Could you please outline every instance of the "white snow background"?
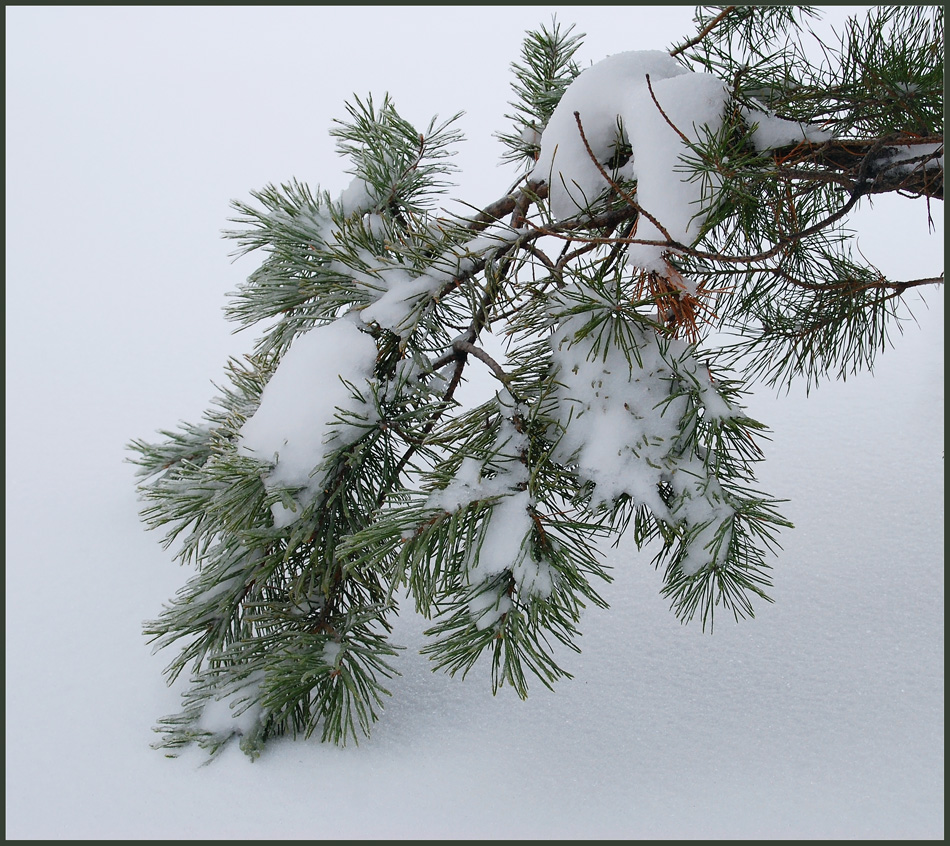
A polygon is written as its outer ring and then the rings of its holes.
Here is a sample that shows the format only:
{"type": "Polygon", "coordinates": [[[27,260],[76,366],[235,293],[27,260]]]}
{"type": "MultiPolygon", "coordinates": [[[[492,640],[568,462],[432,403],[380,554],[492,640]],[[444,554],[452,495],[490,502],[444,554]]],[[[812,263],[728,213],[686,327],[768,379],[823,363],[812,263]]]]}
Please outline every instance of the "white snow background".
{"type": "MultiPolygon", "coordinates": [[[[279,741],[253,764],[235,747],[208,766],[198,750],[171,761],[150,747],[155,719],[178,710],[178,692],[165,687],[161,672],[172,653],[152,655],[140,630],[188,576],[140,523],[127,442],[202,416],[228,357],[250,349],[252,334],[233,335],[222,314],[226,296],[255,268],[256,256],[230,261],[229,200],[294,177],[337,193],[350,182],[327,131],[353,94],[391,94],[400,113],[420,125],[464,108],[458,196],[483,206],[506,191],[512,172],[497,168],[512,76],[524,32],[557,16],[588,35],[578,59],[584,66],[620,51],[663,49],[693,32],[691,7],[13,7],[6,7],[6,839],[787,839],[942,839],[944,833],[943,288],[909,297],[919,324],[910,324],[871,374],[784,396],[763,388],[749,400],[751,413],[774,430],[759,480],[795,524],[774,561],[774,602],[738,625],[720,617],[713,635],[679,624],[659,594],[660,576],[630,543],[607,553],[616,581],[603,589],[612,609],[589,611],[582,623],[581,654],[564,656],[573,676],[549,692],[538,682],[524,703],[507,688],[492,697],[486,666],[464,681],[433,673],[418,652],[424,622],[404,611],[393,637],[404,646],[391,700],[370,740],[342,749],[312,741],[279,741]]],[[[858,244],[867,256],[901,280],[943,271],[943,207],[918,201],[883,196],[859,217],[858,244]]],[[[847,8],[826,8],[825,20],[841,22],[847,8]]]]}

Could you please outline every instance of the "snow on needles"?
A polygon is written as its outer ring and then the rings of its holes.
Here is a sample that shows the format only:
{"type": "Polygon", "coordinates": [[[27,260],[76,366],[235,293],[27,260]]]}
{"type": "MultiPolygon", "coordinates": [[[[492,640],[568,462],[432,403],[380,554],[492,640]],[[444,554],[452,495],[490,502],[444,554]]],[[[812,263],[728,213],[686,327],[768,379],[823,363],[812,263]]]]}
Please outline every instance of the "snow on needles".
{"type": "Polygon", "coordinates": [[[496,443],[497,453],[484,465],[472,457],[464,459],[454,479],[444,488],[433,491],[428,498],[426,507],[454,513],[478,501],[493,501],[488,518],[481,524],[478,542],[466,550],[466,570],[469,581],[475,588],[469,599],[469,609],[479,630],[489,628],[511,608],[511,599],[504,593],[492,588],[493,577],[507,570],[523,596],[548,596],[553,588],[553,578],[549,562],[537,560],[529,553],[530,537],[534,527],[531,512],[535,504],[528,490],[528,470],[523,458],[528,449],[528,437],[514,426],[512,419],[526,412],[505,389],[496,393],[499,404],[512,412],[512,416],[501,421],[496,443]]]}
{"type": "MultiPolygon", "coordinates": [[[[661,519],[715,531],[734,515],[716,479],[696,450],[683,450],[683,423],[700,404],[706,421],[735,414],[682,342],[661,341],[651,327],[628,327],[628,343],[596,352],[578,331],[577,320],[552,303],[559,327],[551,340],[553,364],[559,380],[556,459],[576,466],[581,477],[596,484],[595,498],[606,503],[624,494],[649,507],[661,519]],[[631,366],[629,344],[636,348],[631,366]]],[[[716,190],[712,181],[690,178],[683,160],[688,144],[719,128],[729,95],[722,82],[711,75],[691,73],[662,51],[636,51],[613,55],[581,73],[565,92],[543,133],[534,178],[548,182],[551,212],[559,219],[584,213],[608,186],[584,145],[575,117],[578,112],[590,150],[604,167],[622,146],[630,145],[632,156],[619,168],[619,176],[636,182],[636,200],[658,223],[640,215],[637,240],[688,243],[695,238],[705,191],[716,190]]],[[[499,225],[436,258],[424,273],[378,258],[366,283],[375,296],[358,311],[297,337],[262,393],[260,407],[240,431],[239,452],[270,464],[265,483],[295,496],[297,507],[273,506],[276,527],[292,524],[322,490],[321,467],[331,453],[355,441],[376,419],[371,383],[377,350],[373,337],[360,326],[379,326],[403,336],[414,329],[420,311],[452,279],[472,271],[485,252],[518,238],[518,232],[499,225]]],[[[450,513],[478,499],[495,498],[492,516],[468,566],[474,582],[511,568],[527,589],[545,594],[551,587],[543,565],[528,566],[522,542],[531,529],[530,498],[525,494],[518,446],[521,436],[505,427],[503,450],[514,462],[485,476],[484,469],[464,464],[457,479],[428,503],[450,513]]],[[[665,246],[631,245],[627,263],[648,270],[664,271],[665,246]]],[[[357,179],[340,198],[340,208],[355,215],[367,212],[371,192],[357,179]]],[[[779,126],[762,112],[763,140],[782,139],[805,132],[801,127],[779,126]]],[[[703,560],[685,562],[685,570],[701,567],[703,560]]]]}
{"type": "MultiPolygon", "coordinates": [[[[659,519],[686,527],[692,540],[679,565],[689,575],[727,555],[735,512],[701,448],[689,445],[690,420],[714,420],[741,413],[725,401],[683,341],[662,340],[649,325],[621,327],[606,346],[584,331],[585,317],[572,313],[567,301],[552,311],[559,327],[550,340],[558,385],[553,397],[557,444],[552,457],[577,468],[579,476],[595,484],[594,501],[607,504],[625,495],[648,507],[659,519]]],[[[664,274],[668,241],[692,244],[702,224],[702,208],[718,186],[714,179],[691,176],[686,160],[692,145],[719,131],[730,94],[721,80],[711,75],[690,72],[659,50],[618,53],[583,71],[567,89],[543,133],[533,178],[547,183],[551,214],[558,220],[591,213],[609,185],[597,163],[618,178],[636,182],[636,201],[642,210],[636,232],[637,243],[628,246],[627,265],[664,274]],[[631,154],[626,162],[616,155],[627,146],[631,154]]],[[[759,113],[755,117],[764,144],[810,137],[802,126],[759,113]]],[[[588,300],[597,292],[565,289],[561,295],[588,300]]]]}
{"type": "Polygon", "coordinates": [[[594,483],[594,503],[608,504],[625,494],[649,508],[660,520],[688,527],[698,534],[681,565],[686,574],[695,573],[712,559],[724,556],[729,544],[724,541],[713,554],[716,533],[728,534],[735,512],[699,448],[685,448],[690,427],[696,425],[695,407],[700,405],[702,419],[711,421],[739,414],[720,395],[684,340],[663,339],[650,327],[629,326],[624,344],[632,349],[627,354],[616,336],[603,352],[596,349],[598,339],[581,331],[586,319],[582,315],[562,313],[558,331],[551,338],[554,365],[557,370],[557,387],[553,395],[556,423],[554,460],[575,466],[579,477],[594,483]],[[659,493],[661,487],[668,491],[666,501],[659,493]],[[694,420],[683,430],[684,420],[694,420]]]}
{"type": "Polygon", "coordinates": [[[334,424],[341,411],[354,413],[371,422],[375,417],[375,407],[367,399],[373,395],[367,382],[372,376],[377,354],[375,341],[345,317],[329,324],[317,327],[297,337],[263,390],[259,408],[241,427],[238,453],[274,464],[266,478],[267,487],[303,488],[297,497],[300,507],[295,511],[278,504],[273,507],[275,526],[281,527],[294,522],[319,491],[323,478],[314,474],[329,454],[359,437],[362,428],[334,424]],[[364,399],[354,393],[354,388],[362,394],[364,399]]]}

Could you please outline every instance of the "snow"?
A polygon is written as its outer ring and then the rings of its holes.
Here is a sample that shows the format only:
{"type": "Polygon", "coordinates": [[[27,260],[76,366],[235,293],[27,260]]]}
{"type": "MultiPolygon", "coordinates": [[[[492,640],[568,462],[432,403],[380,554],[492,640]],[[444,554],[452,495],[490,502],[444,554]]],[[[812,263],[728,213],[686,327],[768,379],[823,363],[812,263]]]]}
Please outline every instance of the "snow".
{"type": "MultiPolygon", "coordinates": [[[[492,140],[523,33],[554,13],[590,34],[584,60],[639,46],[656,46],[691,28],[692,7],[506,7],[501,15],[481,7],[336,7],[84,7],[8,7],[7,16],[7,203],[6,368],[6,833],[8,840],[143,839],[944,839],[944,292],[933,286],[913,302],[916,316],[871,374],[779,398],[763,388],[749,398],[750,414],[772,427],[761,487],[789,500],[782,512],[795,523],[774,563],[775,605],[760,605],[755,620],[718,624],[714,636],[677,622],[659,593],[660,577],[630,542],[606,551],[614,581],[602,590],[610,610],[585,609],[579,653],[559,656],[573,676],[548,691],[536,683],[523,703],[507,688],[492,696],[487,667],[476,665],[465,680],[434,672],[419,651],[428,623],[404,604],[391,638],[402,646],[385,713],[370,739],[341,750],[313,739],[281,739],[253,764],[235,747],[209,766],[198,749],[173,762],[151,748],[155,719],[180,708],[179,689],[166,690],[160,674],[170,655],[152,655],[140,629],[181,586],[186,573],[141,525],[125,443],[204,412],[228,356],[246,352],[252,341],[220,318],[224,298],[256,265],[228,260],[227,199],[286,176],[321,182],[340,165],[325,129],[353,91],[379,90],[379,68],[405,111],[421,120],[465,106],[473,179],[460,194],[487,205],[504,190],[492,140]],[[50,229],[51,196],[82,208],[65,227],[50,229]],[[458,32],[481,50],[478,75],[469,73],[458,32]],[[313,32],[321,32],[320,67],[314,65],[313,32]]],[[[943,206],[932,203],[935,232],[928,235],[926,203],[881,196],[855,223],[860,249],[900,279],[927,277],[943,267],[943,206]]],[[[333,393],[346,366],[332,367],[319,387],[333,393]]],[[[466,467],[473,485],[482,467],[466,467]]]]}
{"type": "MultiPolygon", "coordinates": [[[[470,272],[480,258],[487,252],[512,242],[519,237],[519,231],[501,224],[493,224],[468,242],[433,259],[428,271],[416,275],[401,266],[387,266],[378,262],[371,278],[364,274],[369,287],[378,289],[374,301],[360,311],[360,318],[366,324],[384,328],[402,337],[411,333],[416,325],[422,309],[450,283],[461,275],[470,272]]],[[[353,270],[345,270],[351,275],[353,270]]]]}
{"type": "Polygon", "coordinates": [[[334,666],[338,659],[342,650],[342,646],[338,643],[334,641],[327,641],[323,647],[323,659],[327,665],[334,666]]]}
{"type": "Polygon", "coordinates": [[[546,182],[549,187],[549,204],[555,219],[570,218],[588,207],[608,186],[590,157],[579,131],[574,113],[578,111],[590,149],[601,164],[613,155],[618,135],[618,118],[627,134],[642,116],[632,109],[637,89],[646,88],[646,74],[655,82],[688,72],[664,51],[625,51],[603,59],[581,73],[566,90],[542,134],[540,155],[532,173],[534,179],[546,182]]]}
{"type": "Polygon", "coordinates": [[[426,507],[452,513],[477,502],[492,502],[489,514],[481,529],[481,545],[467,551],[466,565],[469,584],[486,586],[470,600],[470,608],[480,629],[488,628],[511,607],[510,599],[487,590],[494,576],[509,570],[517,585],[527,595],[548,596],[553,586],[549,567],[546,562],[533,560],[528,551],[528,539],[534,528],[531,511],[535,504],[527,488],[528,469],[521,458],[528,444],[527,437],[518,431],[513,421],[514,416],[523,412],[508,392],[498,391],[498,405],[510,411],[511,416],[502,420],[496,442],[496,452],[485,465],[470,457],[463,459],[457,473],[446,487],[434,490],[428,497],[426,507]]]}
{"type": "MultiPolygon", "coordinates": [[[[702,225],[701,205],[715,185],[708,186],[698,179],[689,180],[681,159],[690,153],[680,133],[693,142],[701,141],[703,127],[713,134],[721,124],[727,93],[721,81],[707,74],[693,73],[652,83],[653,97],[645,85],[635,88],[629,131],[634,152],[634,168],[637,179],[637,201],[676,242],[691,244],[702,225]],[[653,101],[654,95],[663,113],[653,101]]],[[[648,245],[635,245],[628,257],[628,263],[650,270],[662,270],[662,248],[648,245]]],[[[639,241],[664,241],[668,239],[654,222],[645,216],[638,223],[636,235],[639,241]]]]}
{"type": "Polygon", "coordinates": [[[685,525],[698,533],[681,568],[689,576],[719,557],[706,549],[722,526],[725,532],[735,511],[727,505],[718,481],[695,455],[678,453],[680,421],[688,415],[691,386],[702,416],[720,419],[728,415],[739,415],[715,389],[708,371],[695,361],[684,341],[661,342],[653,329],[632,328],[627,343],[635,347],[633,367],[616,341],[601,352],[597,347],[601,340],[592,333],[580,339],[576,337],[587,318],[578,314],[560,317],[560,326],[550,339],[558,383],[551,404],[559,413],[556,430],[549,435],[555,441],[554,459],[577,466],[580,478],[594,483],[593,503],[610,504],[623,494],[648,507],[660,519],[685,525]],[[675,505],[670,509],[657,492],[659,484],[668,484],[675,496],[675,505]]]}
{"type": "Polygon", "coordinates": [[[370,186],[358,176],[354,176],[349,185],[341,193],[337,202],[343,214],[347,216],[372,209],[375,203],[370,186]]]}
{"type": "Polygon", "coordinates": [[[656,333],[640,333],[638,353],[643,361],[643,369],[634,374],[621,350],[614,346],[604,358],[592,355],[591,344],[571,341],[579,320],[564,320],[562,327],[552,338],[554,360],[558,369],[558,387],[554,397],[561,412],[561,432],[551,432],[558,439],[554,457],[565,462],[576,461],[582,478],[595,482],[595,499],[607,503],[625,492],[661,516],[668,516],[667,510],[655,487],[667,469],[666,457],[677,435],[679,416],[674,412],[666,413],[664,404],[669,398],[671,369],[655,345],[656,333]],[[648,475],[651,466],[656,471],[648,475]]]}
{"type": "Polygon", "coordinates": [[[485,539],[477,553],[477,559],[470,562],[470,572],[475,571],[476,575],[494,575],[516,566],[524,556],[523,545],[525,538],[531,530],[531,521],[528,511],[531,501],[527,490],[502,497],[491,511],[491,518],[485,531],[485,539]]]}
{"type": "Polygon", "coordinates": [[[923,167],[924,169],[943,168],[944,164],[944,155],[936,156],[935,154],[943,149],[943,144],[921,144],[917,145],[900,145],[894,148],[887,161],[887,167],[895,165],[905,172],[923,167]]]}
{"type": "Polygon", "coordinates": [[[761,110],[749,110],[746,114],[746,120],[755,127],[751,140],[756,150],[762,151],[805,142],[816,144],[832,139],[831,133],[818,127],[780,118],[773,113],[761,110]]]}
{"type": "Polygon", "coordinates": [[[316,472],[329,454],[356,440],[363,430],[358,426],[340,424],[341,415],[349,412],[370,423],[375,417],[370,383],[377,354],[376,341],[347,318],[341,318],[327,325],[316,327],[296,338],[263,390],[259,408],[241,427],[238,452],[272,466],[266,473],[266,485],[303,490],[296,496],[300,507],[295,511],[278,503],[273,506],[275,526],[281,527],[294,522],[319,492],[323,479],[316,472]]]}
{"type": "Polygon", "coordinates": [[[414,323],[411,318],[418,308],[433,297],[450,278],[450,274],[426,273],[414,277],[406,270],[397,267],[383,269],[378,272],[386,287],[385,294],[361,311],[361,319],[368,325],[375,325],[388,329],[398,335],[409,334],[412,330],[414,323]]]}
{"type": "MultiPolygon", "coordinates": [[[[729,92],[720,79],[705,73],[691,73],[662,51],[627,51],[607,57],[582,72],[567,89],[543,133],[539,158],[531,175],[549,186],[550,213],[560,221],[585,211],[609,186],[584,144],[574,112],[579,115],[591,152],[602,166],[613,156],[619,135],[633,148],[630,160],[616,171],[618,178],[636,179],[636,202],[647,214],[640,217],[636,234],[637,241],[674,241],[690,245],[700,230],[703,220],[701,208],[717,185],[686,177],[683,159],[692,155],[686,141],[695,144],[720,127],[729,92]]],[[[806,140],[817,142],[831,137],[819,128],[782,119],[765,112],[755,111],[748,116],[756,125],[752,143],[761,150],[806,140]]],[[[651,244],[633,244],[627,263],[648,270],[664,271],[663,255],[670,250],[651,244]]]]}
{"type": "Polygon", "coordinates": [[[263,707],[258,703],[249,704],[250,697],[245,691],[249,688],[257,688],[263,680],[262,674],[252,673],[238,691],[230,691],[228,695],[208,701],[204,706],[198,723],[200,728],[211,733],[219,733],[236,732],[241,734],[251,732],[259,723],[263,707]]]}
{"type": "MultiPolygon", "coordinates": [[[[532,176],[548,184],[551,213],[559,220],[584,212],[608,187],[608,183],[588,152],[574,116],[578,113],[592,154],[602,166],[613,156],[620,126],[633,155],[618,171],[618,176],[637,180],[636,201],[654,220],[643,214],[638,222],[637,240],[690,243],[701,225],[700,206],[705,197],[702,181],[686,179],[682,157],[690,153],[681,135],[695,143],[700,140],[703,126],[714,133],[720,124],[728,93],[720,80],[707,74],[689,72],[668,55],[659,51],[629,51],[606,58],[581,73],[567,89],[542,135],[540,155],[532,176]]],[[[648,270],[662,270],[663,247],[639,243],[632,248],[627,262],[648,270]]]]}

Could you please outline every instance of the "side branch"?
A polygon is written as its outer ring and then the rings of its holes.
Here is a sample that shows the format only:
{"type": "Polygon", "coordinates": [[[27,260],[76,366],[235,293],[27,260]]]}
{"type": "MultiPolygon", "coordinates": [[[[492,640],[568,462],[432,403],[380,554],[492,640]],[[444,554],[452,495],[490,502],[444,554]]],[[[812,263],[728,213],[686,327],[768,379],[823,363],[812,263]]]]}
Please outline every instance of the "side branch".
{"type": "Polygon", "coordinates": [[[453,349],[459,352],[472,355],[484,363],[492,370],[495,375],[507,388],[510,383],[510,377],[496,360],[489,355],[484,349],[476,346],[470,342],[463,339],[456,341],[453,345],[453,349]]]}
{"type": "Polygon", "coordinates": [[[840,139],[817,144],[805,142],[771,151],[780,174],[796,179],[821,178],[821,171],[797,171],[793,168],[811,165],[832,172],[828,176],[839,184],[852,190],[860,189],[865,194],[900,192],[942,200],[944,196],[943,138],[939,136],[922,137],[914,136],[863,140],[840,139]],[[935,148],[914,156],[901,156],[902,150],[922,146],[935,148]],[[858,183],[863,168],[863,184],[858,183]]]}
{"type": "Polygon", "coordinates": [[[499,199],[481,211],[468,223],[467,228],[475,232],[479,232],[508,215],[518,210],[524,215],[531,203],[540,200],[546,199],[548,192],[546,184],[539,182],[528,182],[526,186],[516,193],[511,193],[499,199]]]}
{"type": "Polygon", "coordinates": [[[927,285],[940,285],[944,283],[944,273],[933,277],[902,281],[889,281],[882,275],[876,280],[870,282],[848,278],[839,280],[832,283],[812,283],[799,279],[781,268],[770,268],[771,273],[792,285],[800,288],[818,292],[832,292],[855,296],[866,291],[877,290],[890,292],[890,296],[900,296],[910,289],[927,285]]]}

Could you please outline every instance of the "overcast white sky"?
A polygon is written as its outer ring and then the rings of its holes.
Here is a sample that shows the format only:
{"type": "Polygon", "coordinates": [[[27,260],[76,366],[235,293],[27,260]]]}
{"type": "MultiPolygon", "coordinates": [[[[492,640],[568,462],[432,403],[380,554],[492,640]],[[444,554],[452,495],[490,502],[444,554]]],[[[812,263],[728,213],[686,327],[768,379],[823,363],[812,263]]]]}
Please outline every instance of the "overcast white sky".
{"type": "MultiPolygon", "coordinates": [[[[394,635],[409,647],[392,702],[372,740],[355,750],[287,742],[251,766],[237,752],[204,769],[198,755],[171,762],[149,748],[154,720],[179,706],[159,675],[170,656],[150,657],[140,628],[187,577],[140,524],[124,444],[202,415],[228,356],[248,350],[254,340],[223,321],[225,298],[255,266],[254,256],[232,264],[224,239],[231,199],[292,177],[337,192],[348,183],[327,130],[352,95],[390,93],[403,116],[420,124],[463,110],[460,193],[477,206],[497,198],[511,180],[497,165],[511,79],[524,31],[557,17],[589,35],[578,58],[583,65],[624,49],[665,49],[692,32],[692,7],[6,7],[6,269],[7,839],[296,837],[791,837],[943,839],[943,289],[929,290],[915,308],[920,320],[870,375],[779,399],[764,391],[752,398],[752,412],[775,430],[761,486],[789,501],[788,516],[797,524],[775,564],[776,602],[750,621],[706,635],[677,623],[658,594],[659,576],[630,547],[611,554],[618,578],[607,594],[613,609],[585,621],[582,655],[569,658],[576,679],[521,703],[512,696],[491,697],[485,673],[458,681],[431,674],[418,655],[420,623],[407,616],[394,635]]],[[[926,204],[885,197],[860,216],[859,245],[889,273],[907,279],[943,271],[943,208],[933,203],[934,233],[928,233],[926,204]]]]}

